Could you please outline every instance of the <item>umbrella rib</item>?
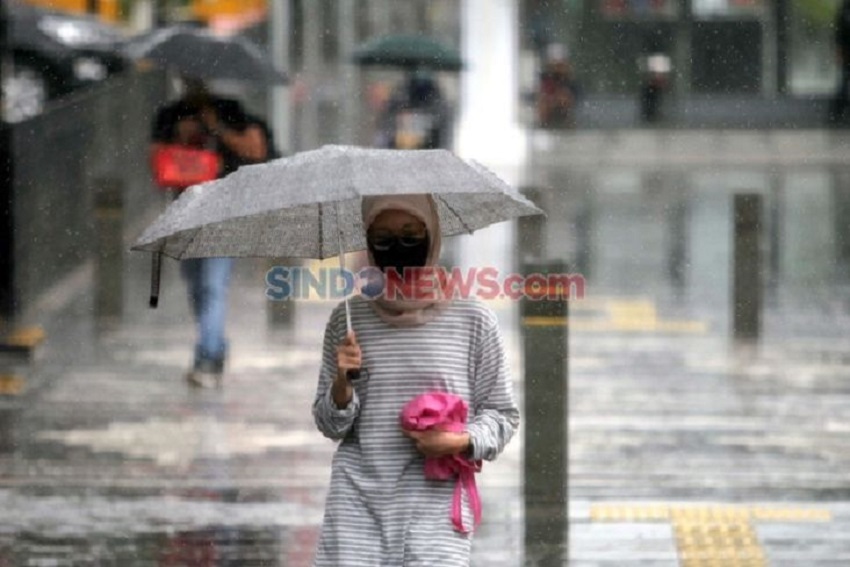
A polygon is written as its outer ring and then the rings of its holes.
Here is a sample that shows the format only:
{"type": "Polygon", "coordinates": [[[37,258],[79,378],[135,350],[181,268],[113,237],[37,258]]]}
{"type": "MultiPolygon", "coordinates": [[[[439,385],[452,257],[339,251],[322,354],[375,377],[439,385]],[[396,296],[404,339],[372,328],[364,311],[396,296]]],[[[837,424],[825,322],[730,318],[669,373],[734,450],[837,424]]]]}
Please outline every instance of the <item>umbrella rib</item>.
{"type": "Polygon", "coordinates": [[[197,236],[201,231],[203,227],[197,227],[191,237],[188,240],[186,244],[181,251],[177,257],[177,259],[182,259],[183,256],[195,240],[197,236]]]}
{"type": "Polygon", "coordinates": [[[463,219],[446,200],[441,197],[443,196],[435,195],[435,197],[441,201],[455,217],[458,221],[464,228],[468,234],[472,234],[473,230],[465,223],[463,219]]]}
{"type": "Polygon", "coordinates": [[[323,236],[324,232],[323,221],[323,206],[320,201],[318,204],[318,220],[319,232],[318,236],[319,240],[319,249],[318,251],[320,260],[324,258],[324,247],[323,236]]]}

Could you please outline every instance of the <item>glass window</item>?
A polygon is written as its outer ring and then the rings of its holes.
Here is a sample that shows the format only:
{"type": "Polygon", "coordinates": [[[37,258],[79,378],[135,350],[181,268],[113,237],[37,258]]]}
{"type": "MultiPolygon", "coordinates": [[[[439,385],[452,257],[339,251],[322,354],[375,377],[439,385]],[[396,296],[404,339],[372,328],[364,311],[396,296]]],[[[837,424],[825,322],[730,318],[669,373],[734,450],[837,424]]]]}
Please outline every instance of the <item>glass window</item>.
{"type": "Polygon", "coordinates": [[[837,88],[838,72],[834,37],[835,31],[834,21],[840,5],[840,0],[791,0],[791,16],[789,20],[790,51],[788,56],[789,76],[789,91],[795,95],[823,95],[831,93],[837,88]]]}
{"type": "Polygon", "coordinates": [[[636,19],[673,18],[677,16],[678,12],[678,3],[674,0],[601,0],[600,5],[602,15],[607,19],[636,19]]]}
{"type": "Polygon", "coordinates": [[[751,15],[762,15],[766,10],[765,2],[762,0],[692,0],[692,11],[695,18],[720,17],[737,17],[751,15]]]}

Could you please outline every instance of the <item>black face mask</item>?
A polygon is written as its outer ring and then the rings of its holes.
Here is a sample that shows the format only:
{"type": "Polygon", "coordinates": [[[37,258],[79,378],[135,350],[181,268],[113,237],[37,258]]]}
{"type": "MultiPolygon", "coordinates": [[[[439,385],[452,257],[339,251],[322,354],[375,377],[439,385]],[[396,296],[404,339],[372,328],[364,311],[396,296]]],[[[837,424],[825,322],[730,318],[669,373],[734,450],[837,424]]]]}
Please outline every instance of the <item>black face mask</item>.
{"type": "Polygon", "coordinates": [[[430,240],[427,236],[419,242],[413,245],[409,245],[404,238],[398,238],[392,239],[392,243],[387,247],[389,241],[385,238],[377,249],[374,243],[369,242],[368,246],[377,267],[384,271],[390,268],[394,268],[401,275],[404,268],[424,266],[427,259],[430,247],[430,240]]]}

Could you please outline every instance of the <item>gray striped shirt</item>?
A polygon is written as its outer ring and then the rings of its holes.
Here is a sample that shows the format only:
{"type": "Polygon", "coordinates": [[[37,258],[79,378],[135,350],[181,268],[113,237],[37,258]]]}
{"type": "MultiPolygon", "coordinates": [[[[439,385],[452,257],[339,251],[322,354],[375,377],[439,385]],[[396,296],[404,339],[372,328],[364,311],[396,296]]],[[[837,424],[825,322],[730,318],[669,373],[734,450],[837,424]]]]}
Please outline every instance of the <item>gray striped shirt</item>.
{"type": "MultiPolygon", "coordinates": [[[[450,513],[455,482],[424,479],[424,458],[399,428],[399,415],[404,405],[419,394],[439,390],[461,396],[471,408],[467,429],[473,442],[475,459],[494,460],[515,433],[520,415],[514,399],[503,344],[495,313],[477,300],[456,300],[435,319],[419,327],[401,328],[389,326],[378,318],[366,299],[355,297],[351,302],[352,325],[362,352],[364,370],[354,388],[354,400],[343,410],[338,409],[329,394],[336,371],[336,349],[345,335],[345,313],[342,304],[333,311],[325,331],[323,358],[313,413],[318,429],[327,437],[341,442],[333,458],[330,487],[316,558],[315,567],[469,566],[471,538],[454,530],[450,513]]],[[[472,511],[464,497],[464,525],[472,527],[472,511]]]]}

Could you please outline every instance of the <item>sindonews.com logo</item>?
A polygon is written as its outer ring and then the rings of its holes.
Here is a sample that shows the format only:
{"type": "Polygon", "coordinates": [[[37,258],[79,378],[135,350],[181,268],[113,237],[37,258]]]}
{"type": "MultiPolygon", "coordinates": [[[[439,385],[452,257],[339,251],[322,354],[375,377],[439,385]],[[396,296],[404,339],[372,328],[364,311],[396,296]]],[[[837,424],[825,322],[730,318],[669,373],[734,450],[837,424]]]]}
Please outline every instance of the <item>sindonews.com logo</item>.
{"type": "Polygon", "coordinates": [[[400,273],[392,269],[383,272],[376,267],[367,267],[356,272],[337,268],[311,269],[297,266],[291,267],[275,266],[266,273],[266,298],[275,301],[306,299],[340,299],[357,295],[370,299],[383,297],[390,300],[421,300],[475,298],[486,300],[506,299],[515,300],[526,298],[533,300],[583,299],[585,291],[585,279],[579,274],[503,273],[492,267],[462,269],[458,268],[449,269],[440,267],[406,268],[400,273]]]}

